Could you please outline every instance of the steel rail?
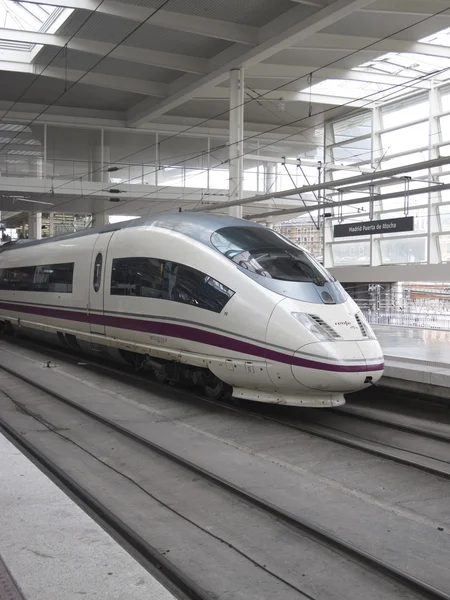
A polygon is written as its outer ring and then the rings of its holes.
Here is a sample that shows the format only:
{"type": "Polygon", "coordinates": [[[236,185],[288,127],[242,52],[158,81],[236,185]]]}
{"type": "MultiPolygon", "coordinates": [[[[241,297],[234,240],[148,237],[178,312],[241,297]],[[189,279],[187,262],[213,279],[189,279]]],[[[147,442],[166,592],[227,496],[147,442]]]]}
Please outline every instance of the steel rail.
{"type": "Polygon", "coordinates": [[[400,423],[389,421],[369,415],[351,412],[345,408],[332,409],[331,413],[341,416],[370,423],[380,424],[389,428],[398,430],[403,432],[416,434],[425,437],[436,440],[450,443],[450,432],[448,436],[444,433],[437,432],[426,429],[422,429],[414,425],[405,425],[400,423]]]}
{"type": "Polygon", "coordinates": [[[132,549],[138,555],[140,563],[153,575],[158,574],[159,581],[173,593],[178,592],[178,597],[193,600],[216,600],[216,596],[207,593],[181,571],[123,521],[107,508],[80,484],[67,474],[41,451],[34,446],[27,438],[8,424],[4,419],[0,417],[0,429],[17,447],[34,460],[37,465],[50,475],[63,489],[68,491],[87,512],[95,515],[95,519],[120,542],[132,549]]]}
{"type": "MultiPolygon", "coordinates": [[[[48,386],[36,382],[29,377],[8,367],[0,366],[0,369],[53,397],[57,400],[86,415],[121,434],[180,466],[187,469],[226,491],[259,508],[283,522],[313,537],[317,540],[380,573],[400,583],[408,589],[421,594],[431,600],[450,600],[450,594],[438,589],[431,585],[338,537],[315,524],[283,509],[247,490],[230,482],[218,475],[193,463],[185,458],[145,438],[77,403],[53,390],[48,386]]],[[[169,566],[165,560],[166,568],[171,575],[169,566]]],[[[14,432],[21,441],[22,436],[14,432]]]]}

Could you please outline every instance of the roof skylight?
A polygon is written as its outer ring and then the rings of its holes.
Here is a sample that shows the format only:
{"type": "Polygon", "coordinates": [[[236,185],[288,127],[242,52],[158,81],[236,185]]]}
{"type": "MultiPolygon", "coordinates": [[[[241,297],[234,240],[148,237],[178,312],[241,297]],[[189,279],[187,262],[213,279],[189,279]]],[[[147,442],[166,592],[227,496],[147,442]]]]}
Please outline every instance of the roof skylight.
{"type": "MultiPolygon", "coordinates": [[[[348,73],[352,73],[352,79],[327,79],[300,91],[333,96],[339,96],[340,98],[359,99],[367,97],[367,103],[397,98],[406,94],[416,85],[433,78],[442,81],[450,80],[450,58],[417,53],[399,52],[390,52],[350,69],[348,73]],[[399,77],[397,83],[393,78],[392,83],[376,83],[364,81],[364,74],[379,75],[381,80],[383,76],[399,77]],[[361,80],[353,80],[357,73],[361,73],[361,80]]],[[[419,40],[421,44],[437,45],[450,47],[450,27],[419,40]]]]}
{"type": "Polygon", "coordinates": [[[0,0],[0,49],[26,51],[30,52],[35,46],[33,42],[27,43],[2,40],[1,29],[8,29],[32,32],[39,32],[52,34],[55,33],[71,14],[74,10],[56,6],[31,3],[25,1],[5,0],[0,0]]]}

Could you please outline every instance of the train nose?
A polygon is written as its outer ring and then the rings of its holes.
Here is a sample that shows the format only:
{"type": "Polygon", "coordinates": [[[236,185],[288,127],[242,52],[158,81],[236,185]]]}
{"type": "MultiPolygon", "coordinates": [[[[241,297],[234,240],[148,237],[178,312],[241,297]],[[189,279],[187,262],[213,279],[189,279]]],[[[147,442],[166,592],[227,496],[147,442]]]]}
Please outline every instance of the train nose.
{"type": "Polygon", "coordinates": [[[304,386],[314,390],[344,393],[359,390],[379,380],[382,374],[384,365],[381,348],[376,340],[365,340],[361,341],[342,341],[310,343],[298,349],[294,354],[292,369],[295,379],[304,386]]]}

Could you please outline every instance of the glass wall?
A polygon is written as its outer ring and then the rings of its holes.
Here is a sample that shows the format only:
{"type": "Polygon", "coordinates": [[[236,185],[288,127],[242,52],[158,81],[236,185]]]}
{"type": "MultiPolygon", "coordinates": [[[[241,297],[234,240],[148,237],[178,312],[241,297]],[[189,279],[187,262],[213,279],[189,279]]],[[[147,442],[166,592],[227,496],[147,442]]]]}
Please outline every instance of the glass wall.
{"type": "Polygon", "coordinates": [[[355,170],[384,170],[443,157],[449,157],[449,164],[436,168],[406,173],[378,182],[370,189],[368,184],[362,183],[344,194],[331,193],[328,197],[332,201],[358,199],[354,204],[343,206],[337,220],[337,209],[329,209],[333,216],[326,220],[325,231],[327,252],[325,260],[328,267],[350,265],[388,265],[450,262],[450,190],[426,191],[406,198],[407,190],[422,189],[450,183],[450,86],[443,86],[424,92],[416,93],[409,98],[380,105],[350,117],[326,123],[325,154],[329,160],[344,166],[342,171],[329,170],[326,174],[327,178],[334,180],[359,174],[355,170]],[[333,237],[334,227],[338,222],[348,223],[369,220],[370,206],[369,197],[372,192],[373,220],[414,216],[414,231],[407,233],[377,235],[349,240],[333,237]],[[389,194],[395,197],[381,198],[389,194]],[[346,166],[353,169],[345,171],[346,166]]]}
{"type": "MultiPolygon", "coordinates": [[[[224,130],[223,137],[144,131],[48,124],[28,126],[17,122],[0,120],[0,177],[25,177],[55,180],[55,187],[63,186],[68,182],[96,182],[118,186],[155,186],[157,191],[169,188],[178,188],[176,193],[188,200],[189,196],[211,190],[217,195],[227,196],[229,188],[229,160],[228,131],[224,130]]],[[[295,143],[269,143],[264,138],[244,142],[244,160],[243,191],[250,194],[278,191],[317,182],[318,173],[317,168],[301,164],[301,159],[318,160],[318,149],[313,146],[306,153],[302,144],[300,153],[295,143]],[[265,160],[259,160],[260,148],[265,160]]]]}

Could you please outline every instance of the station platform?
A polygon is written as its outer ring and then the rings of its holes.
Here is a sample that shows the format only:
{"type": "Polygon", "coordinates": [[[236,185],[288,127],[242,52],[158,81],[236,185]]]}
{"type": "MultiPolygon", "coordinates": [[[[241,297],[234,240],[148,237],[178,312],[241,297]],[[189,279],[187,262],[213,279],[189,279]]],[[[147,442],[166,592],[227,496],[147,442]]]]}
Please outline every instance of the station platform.
{"type": "Polygon", "coordinates": [[[0,600],[19,600],[99,600],[174,600],[174,596],[157,581],[128,553],[12,444],[0,434],[0,507],[0,600]]]}
{"type": "Polygon", "coordinates": [[[450,331],[402,327],[396,326],[372,325],[380,343],[385,357],[385,372],[379,384],[388,387],[418,393],[450,401],[450,331]]]}

